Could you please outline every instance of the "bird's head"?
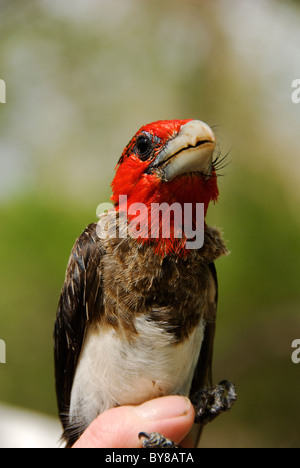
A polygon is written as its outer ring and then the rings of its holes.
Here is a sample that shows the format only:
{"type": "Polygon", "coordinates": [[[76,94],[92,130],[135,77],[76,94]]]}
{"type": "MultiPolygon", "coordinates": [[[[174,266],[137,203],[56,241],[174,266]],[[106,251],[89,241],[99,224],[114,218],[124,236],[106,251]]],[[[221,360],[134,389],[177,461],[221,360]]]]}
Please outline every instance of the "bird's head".
{"type": "MultiPolygon", "coordinates": [[[[217,179],[213,161],[213,155],[216,143],[214,134],[209,126],[198,120],[172,120],[170,121],[159,121],[142,127],[136,134],[125,148],[116,168],[116,172],[112,185],[113,192],[112,199],[116,210],[122,211],[125,207],[119,202],[126,196],[126,209],[129,214],[128,207],[138,204],[148,208],[148,216],[145,210],[139,211],[140,236],[139,240],[143,242],[154,242],[157,252],[163,255],[186,253],[185,245],[186,237],[183,232],[182,238],[177,238],[173,230],[178,231],[178,227],[171,214],[171,238],[166,238],[160,233],[151,236],[150,230],[151,222],[149,218],[151,207],[165,204],[182,207],[182,217],[183,221],[185,204],[203,204],[205,216],[210,201],[216,201],[218,197],[217,179]]],[[[129,222],[134,216],[130,213],[128,217],[129,222]]],[[[192,221],[195,225],[195,209],[192,221]]]]}

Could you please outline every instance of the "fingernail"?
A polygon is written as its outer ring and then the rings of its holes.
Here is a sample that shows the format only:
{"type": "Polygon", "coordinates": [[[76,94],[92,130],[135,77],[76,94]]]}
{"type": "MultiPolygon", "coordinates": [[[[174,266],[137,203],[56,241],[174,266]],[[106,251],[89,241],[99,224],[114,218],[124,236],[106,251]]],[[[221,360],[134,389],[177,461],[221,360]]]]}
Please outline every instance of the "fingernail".
{"type": "Polygon", "coordinates": [[[186,415],[189,411],[191,406],[191,402],[188,398],[180,396],[169,396],[155,399],[147,402],[135,408],[138,416],[149,421],[154,421],[173,418],[180,417],[186,415]]]}

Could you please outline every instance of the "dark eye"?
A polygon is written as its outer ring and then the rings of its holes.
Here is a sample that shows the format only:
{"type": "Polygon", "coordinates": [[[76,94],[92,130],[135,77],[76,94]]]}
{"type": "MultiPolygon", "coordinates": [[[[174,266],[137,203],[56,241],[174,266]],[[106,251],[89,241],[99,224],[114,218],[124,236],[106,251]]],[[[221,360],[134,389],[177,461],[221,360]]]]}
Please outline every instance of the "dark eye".
{"type": "Polygon", "coordinates": [[[142,135],[138,137],[136,144],[136,150],[137,154],[142,160],[146,160],[151,155],[153,148],[153,142],[150,136],[144,135],[142,135]]]}

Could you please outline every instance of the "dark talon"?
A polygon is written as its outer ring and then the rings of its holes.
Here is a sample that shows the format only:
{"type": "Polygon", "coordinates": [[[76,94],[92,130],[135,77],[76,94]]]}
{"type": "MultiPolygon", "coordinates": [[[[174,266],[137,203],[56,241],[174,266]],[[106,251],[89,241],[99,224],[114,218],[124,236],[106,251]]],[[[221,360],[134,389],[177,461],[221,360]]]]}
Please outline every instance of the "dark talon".
{"type": "Polygon", "coordinates": [[[214,387],[205,387],[195,394],[192,400],[196,413],[195,422],[200,423],[204,425],[216,418],[220,414],[230,410],[237,398],[235,386],[233,383],[224,380],[214,387]]]}
{"type": "Polygon", "coordinates": [[[158,433],[151,433],[149,434],[144,432],[140,432],[138,436],[140,438],[138,439],[144,438],[143,443],[143,448],[179,448],[179,446],[169,439],[166,438],[162,435],[158,433]]]}

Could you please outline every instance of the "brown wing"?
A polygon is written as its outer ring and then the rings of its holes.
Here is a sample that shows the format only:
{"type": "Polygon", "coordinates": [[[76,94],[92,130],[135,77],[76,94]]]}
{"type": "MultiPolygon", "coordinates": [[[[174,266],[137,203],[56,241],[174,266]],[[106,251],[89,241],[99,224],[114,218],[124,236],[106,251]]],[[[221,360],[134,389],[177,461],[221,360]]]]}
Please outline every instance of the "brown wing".
{"type": "Polygon", "coordinates": [[[194,395],[198,391],[204,386],[212,386],[212,366],[213,350],[215,331],[215,326],[217,309],[218,295],[218,290],[217,275],[215,267],[212,262],[209,266],[209,284],[207,298],[206,308],[203,312],[203,317],[206,322],[203,341],[200,354],[193,378],[190,396],[194,395]]]}
{"type": "Polygon", "coordinates": [[[67,425],[71,391],[77,364],[81,350],[87,324],[94,319],[96,315],[101,313],[102,307],[102,293],[100,267],[101,259],[104,252],[101,242],[96,233],[96,224],[91,224],[77,240],[73,248],[68,265],[66,275],[59,302],[54,332],[55,350],[55,367],[56,391],[60,417],[65,429],[67,425]]]}
{"type": "MultiPolygon", "coordinates": [[[[204,319],[206,323],[205,328],[203,341],[197,365],[195,371],[190,392],[191,399],[199,390],[205,386],[212,386],[212,369],[213,351],[215,332],[215,327],[217,310],[218,294],[218,288],[217,275],[214,263],[209,263],[209,284],[207,298],[206,308],[204,311],[204,319]]],[[[198,447],[203,427],[202,425],[196,425],[193,430],[192,437],[194,442],[194,446],[198,447]]]]}

